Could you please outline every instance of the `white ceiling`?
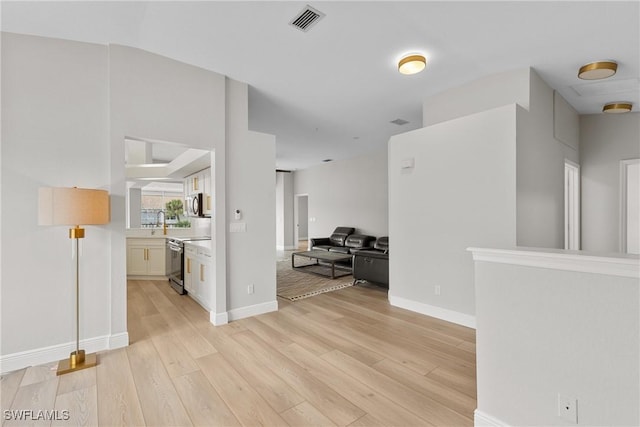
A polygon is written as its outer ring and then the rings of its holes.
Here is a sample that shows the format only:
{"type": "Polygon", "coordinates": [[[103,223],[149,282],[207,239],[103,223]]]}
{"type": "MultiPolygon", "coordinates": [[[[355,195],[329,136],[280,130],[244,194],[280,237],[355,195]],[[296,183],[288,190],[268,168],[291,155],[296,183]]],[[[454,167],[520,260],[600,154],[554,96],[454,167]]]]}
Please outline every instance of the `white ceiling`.
{"type": "Polygon", "coordinates": [[[310,5],[327,15],[305,34],[287,24],[308,3],[295,1],[105,2],[1,2],[2,30],[107,44],[118,43],[143,49],[221,73],[250,85],[250,129],[277,135],[277,168],[298,169],[320,163],[324,159],[341,159],[384,148],[390,136],[420,127],[423,98],[489,74],[531,66],[581,114],[599,113],[605,102],[626,100],[639,107],[640,49],[640,2],[547,1],[529,2],[333,1],[309,1],[310,5]],[[581,81],[575,76],[581,64],[609,58],[619,62],[618,74],[604,83],[581,81]],[[400,75],[395,68],[400,55],[414,51],[425,52],[428,62],[426,71],[414,76],[400,75]],[[410,123],[401,127],[389,122],[400,117],[410,123]]]}

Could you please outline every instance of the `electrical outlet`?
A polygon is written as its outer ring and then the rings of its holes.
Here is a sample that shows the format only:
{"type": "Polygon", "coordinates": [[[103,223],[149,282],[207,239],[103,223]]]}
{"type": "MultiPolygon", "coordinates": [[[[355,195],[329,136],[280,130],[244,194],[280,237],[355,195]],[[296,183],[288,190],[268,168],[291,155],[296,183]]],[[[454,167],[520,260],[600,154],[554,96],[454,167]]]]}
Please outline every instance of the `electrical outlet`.
{"type": "Polygon", "coordinates": [[[255,285],[252,284],[248,285],[247,290],[248,294],[253,294],[254,292],[254,286],[255,285]]]}
{"type": "Polygon", "coordinates": [[[565,420],[578,425],[578,416],[577,407],[578,403],[577,399],[558,394],[558,416],[565,420]]]}
{"type": "Polygon", "coordinates": [[[439,285],[435,285],[434,290],[435,295],[441,295],[441,286],[439,285]]]}

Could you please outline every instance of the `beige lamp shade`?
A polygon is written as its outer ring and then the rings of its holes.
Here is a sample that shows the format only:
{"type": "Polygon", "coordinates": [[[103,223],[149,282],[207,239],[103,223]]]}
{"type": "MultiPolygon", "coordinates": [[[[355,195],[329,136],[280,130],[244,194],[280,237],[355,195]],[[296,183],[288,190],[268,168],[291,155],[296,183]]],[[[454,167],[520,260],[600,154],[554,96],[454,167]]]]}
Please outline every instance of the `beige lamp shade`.
{"type": "Polygon", "coordinates": [[[90,225],[107,224],[110,220],[110,211],[109,196],[108,192],[104,190],[75,188],[47,187],[39,188],[38,219],[38,225],[90,225]]]}

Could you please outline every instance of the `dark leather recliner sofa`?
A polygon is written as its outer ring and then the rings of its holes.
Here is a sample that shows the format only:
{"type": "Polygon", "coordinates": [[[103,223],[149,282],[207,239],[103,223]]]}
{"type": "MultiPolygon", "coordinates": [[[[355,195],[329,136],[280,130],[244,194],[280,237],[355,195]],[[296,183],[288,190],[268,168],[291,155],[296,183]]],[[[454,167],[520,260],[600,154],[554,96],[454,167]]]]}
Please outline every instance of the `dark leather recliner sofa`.
{"type": "Polygon", "coordinates": [[[353,258],[353,275],[354,281],[363,280],[381,285],[388,288],[389,284],[389,256],[388,235],[377,239],[372,249],[364,249],[355,251],[353,258]]]}
{"type": "Polygon", "coordinates": [[[334,252],[346,254],[352,254],[360,250],[369,248],[373,248],[373,244],[375,240],[374,236],[354,234],[347,236],[343,247],[333,247],[329,249],[330,252],[334,252]]]}
{"type": "Polygon", "coordinates": [[[323,250],[340,253],[349,254],[353,253],[357,250],[367,248],[371,248],[372,244],[375,240],[374,236],[354,234],[356,228],[348,227],[337,227],[329,238],[310,238],[310,248],[316,250],[323,250]]]}
{"type": "Polygon", "coordinates": [[[345,242],[347,237],[355,232],[355,228],[351,227],[337,227],[331,235],[330,237],[322,238],[311,238],[309,244],[311,249],[329,250],[332,248],[340,247],[344,247],[345,242]]]}

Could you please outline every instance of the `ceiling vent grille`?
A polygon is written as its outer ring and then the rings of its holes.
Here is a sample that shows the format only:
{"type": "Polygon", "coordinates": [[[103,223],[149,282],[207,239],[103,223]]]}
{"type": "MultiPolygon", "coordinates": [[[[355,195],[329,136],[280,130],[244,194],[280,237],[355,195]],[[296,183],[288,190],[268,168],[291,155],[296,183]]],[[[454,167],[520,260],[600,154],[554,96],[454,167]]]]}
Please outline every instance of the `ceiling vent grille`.
{"type": "Polygon", "coordinates": [[[311,27],[312,27],[320,20],[326,15],[308,5],[304,9],[289,22],[289,26],[290,25],[304,32],[308,32],[311,27]]]}

